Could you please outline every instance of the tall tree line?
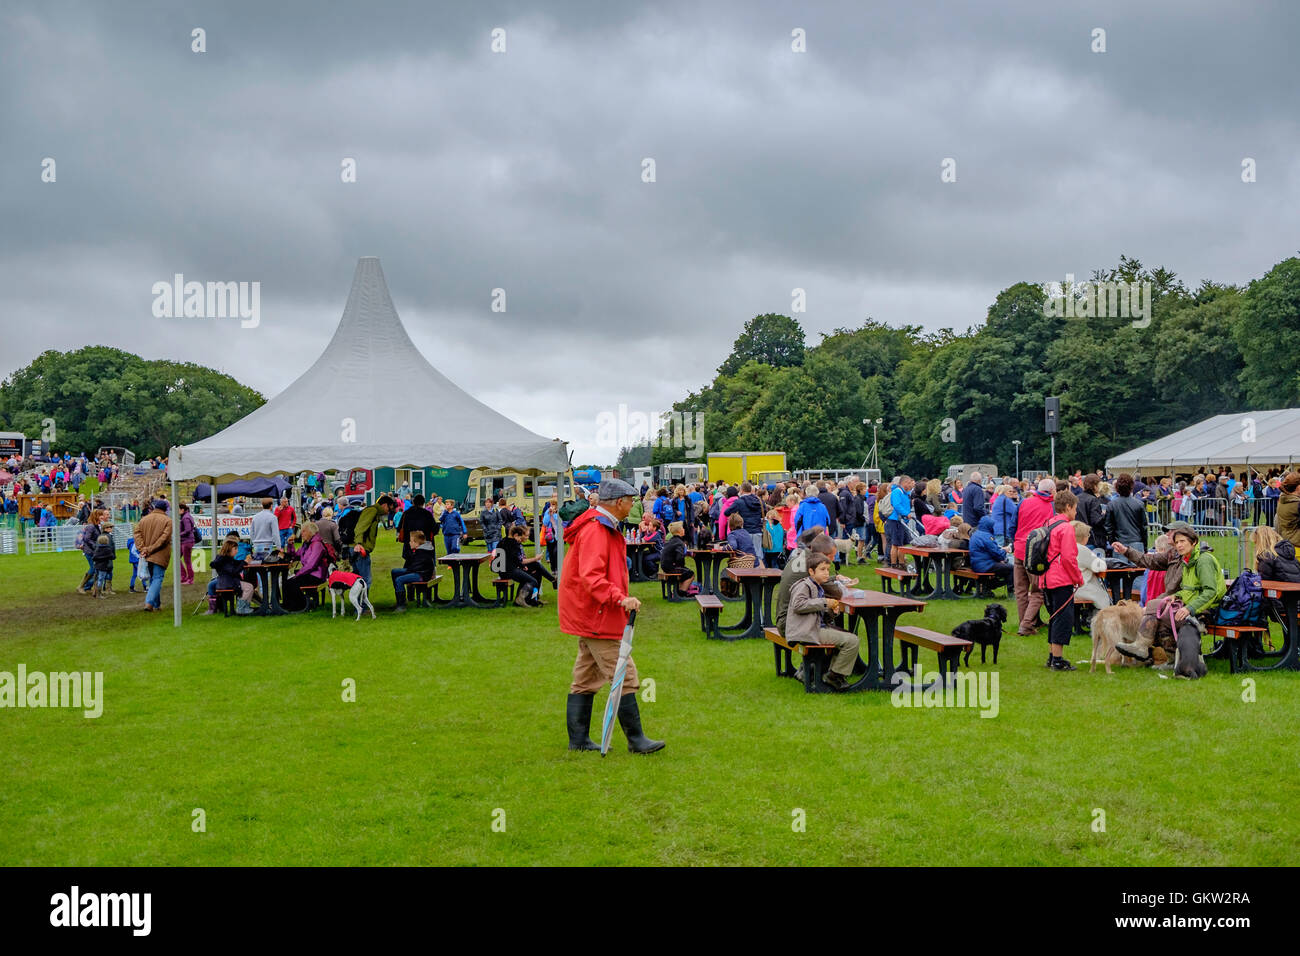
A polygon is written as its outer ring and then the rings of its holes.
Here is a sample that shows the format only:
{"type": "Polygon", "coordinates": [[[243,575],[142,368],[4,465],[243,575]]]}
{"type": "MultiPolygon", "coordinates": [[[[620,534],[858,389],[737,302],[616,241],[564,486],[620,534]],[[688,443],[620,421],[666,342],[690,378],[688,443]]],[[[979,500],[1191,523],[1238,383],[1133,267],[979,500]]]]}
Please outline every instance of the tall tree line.
{"type": "MultiPolygon", "coordinates": [[[[799,324],[788,316],[765,314],[748,321],[711,382],[673,405],[676,411],[701,414],[705,450],[784,450],[791,469],[860,467],[871,443],[872,428],[862,421],[879,419],[880,464],[884,470],[934,476],[957,462],[991,462],[1007,473],[1014,467],[1014,439],[1020,439],[1020,469],[1047,469],[1050,455],[1043,411],[1046,396],[1061,397],[1061,431],[1056,448],[1058,471],[1096,468],[1111,456],[1217,414],[1300,405],[1300,258],[1288,258],[1244,287],[1207,281],[1189,291],[1173,272],[1122,256],[1116,268],[1095,271],[1092,282],[1151,283],[1149,324],[1123,317],[1063,317],[1044,307],[1050,288],[1022,281],[1002,291],[988,309],[984,324],[957,334],[948,328],[932,334],[910,324],[896,328],[868,319],[859,328],[840,328],[808,347],[799,324]]],[[[685,449],[668,444],[651,449],[653,463],[685,460],[685,449]]],[[[1079,301],[1080,288],[1056,290],[1079,301]]]]}
{"type": "Polygon", "coordinates": [[[13,373],[0,387],[0,430],[21,432],[34,439],[47,430],[46,420],[52,420],[55,436],[51,444],[56,450],[92,454],[101,445],[128,447],[140,458],[167,454],[169,447],[204,439],[231,424],[266,402],[262,395],[225,374],[196,364],[146,359],[116,348],[92,346],[68,352],[46,351],[27,366],[13,373]]]}

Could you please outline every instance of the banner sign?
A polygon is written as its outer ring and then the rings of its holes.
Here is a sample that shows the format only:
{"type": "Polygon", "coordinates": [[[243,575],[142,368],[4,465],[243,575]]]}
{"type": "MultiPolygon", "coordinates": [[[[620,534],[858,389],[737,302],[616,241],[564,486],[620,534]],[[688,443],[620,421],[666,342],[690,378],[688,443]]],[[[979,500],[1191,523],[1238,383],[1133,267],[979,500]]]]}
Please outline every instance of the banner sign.
{"type": "MultiPolygon", "coordinates": [[[[251,539],[251,528],[252,516],[232,515],[218,515],[218,526],[219,534],[223,537],[232,531],[236,532],[242,537],[251,539]]],[[[192,515],[200,540],[210,540],[212,516],[192,515]]]]}

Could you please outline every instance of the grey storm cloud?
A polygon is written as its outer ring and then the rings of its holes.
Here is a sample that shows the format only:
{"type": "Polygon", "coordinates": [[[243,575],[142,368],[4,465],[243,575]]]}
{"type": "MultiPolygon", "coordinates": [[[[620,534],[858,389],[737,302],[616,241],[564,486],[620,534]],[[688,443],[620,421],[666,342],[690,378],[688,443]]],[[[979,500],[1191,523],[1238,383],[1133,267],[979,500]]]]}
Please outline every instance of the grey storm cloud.
{"type": "Polygon", "coordinates": [[[1300,194],[1294,44],[1300,15],[1295,4],[917,4],[883,10],[856,4],[670,3],[632,6],[605,3],[491,4],[9,4],[0,15],[0,299],[9,332],[0,343],[0,372],[8,373],[44,350],[98,343],[220,367],[270,396],[312,363],[340,316],[357,256],[380,255],[400,314],[425,355],[462,387],[536,431],[571,441],[577,460],[609,461],[616,450],[596,447],[596,415],[624,404],[658,411],[708,381],[746,319],[764,311],[790,312],[792,288],[806,289],[808,311],[798,316],[810,338],[866,319],[961,329],[979,322],[997,291],[1019,280],[1045,281],[1113,264],[1122,252],[1175,270],[1186,280],[1248,281],[1295,251],[1294,214],[1300,194]],[[178,272],[197,280],[262,282],[262,323],[254,330],[223,320],[154,318],[150,288],[178,272]],[[1258,183],[1241,183],[1242,158],[1258,161],[1258,183]],[[207,53],[190,52],[192,28],[206,30],[207,53]],[[40,181],[42,158],[56,159],[57,183],[40,181]],[[940,183],[940,162],[956,160],[957,183],[940,183]],[[343,159],[357,160],[357,183],[340,181],[343,159]],[[506,29],[506,53],[489,49],[495,27],[506,29]],[[1106,30],[1106,53],[1091,52],[1093,28],[1106,30]],[[507,312],[490,311],[494,288],[506,290],[507,312]],[[641,182],[643,158],[655,159],[656,182],[641,182]],[[793,29],[805,30],[807,53],[791,51],[793,29]]]}

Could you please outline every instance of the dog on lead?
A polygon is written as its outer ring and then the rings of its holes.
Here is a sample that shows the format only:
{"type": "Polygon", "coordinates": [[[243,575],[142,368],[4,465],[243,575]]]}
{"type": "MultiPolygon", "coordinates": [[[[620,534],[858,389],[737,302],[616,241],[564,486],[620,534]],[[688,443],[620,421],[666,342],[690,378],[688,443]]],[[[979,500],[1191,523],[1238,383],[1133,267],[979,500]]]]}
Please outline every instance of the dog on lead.
{"type": "Polygon", "coordinates": [[[1095,613],[1090,626],[1092,641],[1090,672],[1095,672],[1098,661],[1103,662],[1107,673],[1112,673],[1112,665],[1126,663],[1126,658],[1115,648],[1120,642],[1131,643],[1138,640],[1142,609],[1140,605],[1130,600],[1122,600],[1111,606],[1102,608],[1095,613]]]}
{"type": "Polygon", "coordinates": [[[377,617],[368,596],[368,591],[364,578],[351,572],[335,571],[328,577],[327,584],[331,598],[332,619],[338,615],[341,607],[344,617],[347,613],[345,600],[350,600],[356,611],[356,622],[360,620],[364,608],[369,609],[373,620],[377,617]]]}
{"type": "Polygon", "coordinates": [[[996,666],[1003,625],[1007,619],[1007,612],[1000,604],[992,603],[986,606],[984,619],[966,621],[953,628],[952,635],[957,638],[972,641],[971,646],[966,648],[964,664],[969,667],[969,660],[975,644],[979,644],[981,651],[981,664],[985,663],[987,647],[991,645],[994,653],[994,662],[996,666]]]}

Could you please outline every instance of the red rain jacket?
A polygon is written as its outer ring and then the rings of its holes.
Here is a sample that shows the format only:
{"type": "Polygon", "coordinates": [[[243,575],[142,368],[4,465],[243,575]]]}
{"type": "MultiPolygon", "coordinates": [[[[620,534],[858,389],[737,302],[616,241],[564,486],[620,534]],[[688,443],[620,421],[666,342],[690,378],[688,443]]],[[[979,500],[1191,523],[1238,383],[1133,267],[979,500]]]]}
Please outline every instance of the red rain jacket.
{"type": "Polygon", "coordinates": [[[622,600],[629,596],[629,576],[624,538],[615,525],[595,508],[590,508],[573,520],[564,533],[566,550],[558,591],[558,613],[560,630],[574,636],[620,640],[627,622],[627,614],[621,606],[622,600]]]}

